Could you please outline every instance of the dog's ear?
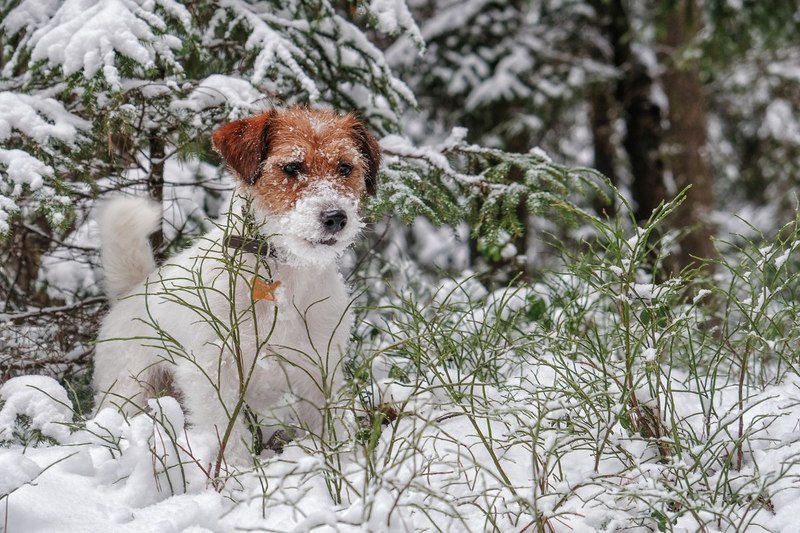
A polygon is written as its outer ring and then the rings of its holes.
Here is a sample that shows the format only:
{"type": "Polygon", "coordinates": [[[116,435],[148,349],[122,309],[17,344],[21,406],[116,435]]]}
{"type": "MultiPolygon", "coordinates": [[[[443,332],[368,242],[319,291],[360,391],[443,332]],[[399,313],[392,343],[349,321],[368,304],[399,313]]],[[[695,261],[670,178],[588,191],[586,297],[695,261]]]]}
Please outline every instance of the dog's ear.
{"type": "Polygon", "coordinates": [[[250,185],[254,184],[259,175],[262,163],[267,157],[270,123],[274,116],[275,111],[269,111],[264,113],[229,123],[216,130],[212,136],[212,146],[223,158],[231,170],[244,182],[250,185]]]}
{"type": "Polygon", "coordinates": [[[377,174],[380,167],[381,159],[381,154],[380,147],[377,141],[361,121],[355,120],[352,127],[354,136],[360,153],[366,164],[366,169],[365,182],[367,193],[372,196],[375,196],[377,192],[377,174]]]}

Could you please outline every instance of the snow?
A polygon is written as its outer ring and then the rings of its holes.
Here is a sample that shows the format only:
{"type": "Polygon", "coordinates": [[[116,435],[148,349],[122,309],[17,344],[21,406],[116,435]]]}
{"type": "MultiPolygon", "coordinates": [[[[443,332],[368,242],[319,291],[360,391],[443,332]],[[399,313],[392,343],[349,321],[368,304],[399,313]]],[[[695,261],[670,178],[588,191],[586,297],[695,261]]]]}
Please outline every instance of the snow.
{"type": "Polygon", "coordinates": [[[634,283],[631,287],[631,296],[634,297],[649,300],[655,299],[659,297],[662,289],[657,285],[650,283],[634,283]]]}
{"type": "MultiPolygon", "coordinates": [[[[446,156],[442,152],[442,148],[451,147],[454,141],[449,138],[439,146],[417,146],[409,139],[400,135],[391,134],[382,138],[379,142],[385,156],[397,156],[424,160],[434,168],[441,171],[446,174],[457,178],[466,182],[472,182],[477,181],[477,178],[471,177],[456,171],[452,167],[446,156]]],[[[458,127],[456,135],[460,135],[464,129],[458,127]]]]}
{"type": "Polygon", "coordinates": [[[6,167],[6,175],[16,186],[13,190],[13,194],[18,196],[21,192],[20,185],[24,184],[28,186],[32,191],[36,191],[42,188],[44,182],[44,178],[53,174],[53,169],[39,160],[24,151],[16,149],[8,150],[0,149],[0,163],[6,167]]]}
{"type": "MultiPolygon", "coordinates": [[[[517,49],[507,56],[501,59],[489,77],[478,82],[468,84],[474,86],[466,101],[467,109],[472,110],[498,100],[514,101],[516,99],[522,100],[531,96],[531,90],[521,80],[520,74],[532,67],[532,59],[525,50],[517,49]]],[[[550,93],[559,94],[564,92],[561,87],[552,87],[550,93]]],[[[547,89],[546,80],[542,80],[536,89],[543,90],[547,89]]],[[[456,94],[464,90],[457,87],[451,87],[451,93],[456,94]]]]}
{"type": "Polygon", "coordinates": [[[7,233],[10,227],[8,220],[12,213],[18,210],[17,205],[10,199],[0,194],[0,235],[7,233]]]}
{"type": "Polygon", "coordinates": [[[779,269],[785,264],[789,257],[793,249],[786,249],[781,255],[774,260],[776,269],[779,269]]]}
{"type": "Polygon", "coordinates": [[[780,141],[788,143],[793,143],[800,139],[800,123],[795,114],[791,103],[783,99],[778,98],[769,103],[767,107],[763,122],[759,130],[759,135],[763,137],[772,137],[780,141]]]}
{"type": "Polygon", "coordinates": [[[21,376],[6,381],[0,388],[0,399],[2,406],[0,410],[0,442],[11,440],[14,433],[18,417],[27,417],[29,429],[41,431],[42,435],[61,441],[69,436],[69,430],[66,425],[72,421],[73,416],[71,403],[65,391],[54,379],[44,376],[21,376]]]}
{"type": "MultiPolygon", "coordinates": [[[[232,188],[230,180],[219,180],[217,166],[196,159],[184,160],[170,158],[165,161],[164,174],[165,179],[163,197],[164,219],[162,223],[162,229],[167,239],[174,239],[179,235],[195,235],[204,232],[207,227],[206,214],[213,220],[222,214],[223,207],[228,205],[232,188]],[[219,197],[214,197],[213,193],[219,193],[219,197]]],[[[125,183],[144,183],[149,172],[149,161],[143,157],[139,166],[126,172],[121,181],[125,183]]],[[[127,188],[128,193],[139,196],[147,195],[145,189],[140,185],[127,188]]],[[[114,188],[119,180],[113,180],[109,187],[114,188]]]]}
{"type": "Polygon", "coordinates": [[[40,27],[48,21],[58,9],[62,2],[61,0],[22,0],[5,18],[4,25],[10,34],[14,34],[27,27],[40,27]]]}
{"type": "MultiPolygon", "coordinates": [[[[60,66],[66,76],[80,72],[87,78],[91,78],[101,71],[107,82],[114,88],[121,88],[121,78],[117,66],[117,54],[122,55],[148,68],[155,66],[156,58],[161,57],[168,64],[175,63],[170,49],[181,47],[181,40],[166,33],[161,35],[156,34],[151,26],[166,26],[153,13],[146,10],[137,2],[130,0],[65,0],[48,20],[33,32],[27,45],[32,48],[31,59],[35,61],[45,60],[53,67],[60,66]]],[[[26,0],[12,12],[13,21],[20,20],[32,10],[31,5],[38,4],[38,0],[26,0]]]]}
{"type": "Polygon", "coordinates": [[[701,301],[704,297],[712,293],[713,292],[708,289],[702,289],[697,292],[693,299],[693,304],[696,304],[701,301]]]}
{"type": "Polygon", "coordinates": [[[419,49],[421,54],[424,50],[424,39],[405,1],[401,0],[372,0],[369,5],[369,10],[376,16],[378,30],[387,34],[394,34],[402,30],[406,32],[419,49]]]}
{"type": "MultiPolygon", "coordinates": [[[[0,389],[3,425],[10,425],[21,411],[59,443],[30,444],[1,432],[0,463],[0,523],[8,523],[7,531],[143,532],[148,531],[376,531],[516,531],[542,518],[558,533],[640,527],[655,531],[654,511],[664,514],[678,531],[695,531],[702,527],[733,531],[746,520],[768,531],[792,531],[800,490],[795,481],[799,472],[800,378],[790,373],[766,386],[739,388],[736,382],[716,373],[713,386],[676,366],[652,371],[660,358],[671,358],[670,344],[656,335],[632,339],[632,363],[652,370],[634,374],[638,404],[653,411],[664,409],[663,421],[675,431],[661,441],[676,451],[662,461],[656,445],[629,428],[632,412],[618,354],[609,354],[603,368],[579,346],[553,348],[565,341],[572,314],[601,329],[572,338],[589,343],[619,312],[605,310],[596,287],[573,275],[552,273],[534,287],[488,288],[470,271],[427,288],[412,264],[406,289],[418,292],[411,312],[364,319],[356,334],[365,341],[374,380],[367,387],[372,405],[390,404],[400,415],[373,436],[373,449],[354,437],[356,417],[365,414],[360,404],[337,411],[349,433],[326,447],[306,436],[288,444],[282,454],[263,454],[255,465],[232,465],[222,478],[210,480],[217,437],[201,427],[183,428],[185,417],[178,402],[166,396],[149,402],[150,412],[127,418],[108,408],[87,420],[73,419],[66,392],[52,379],[34,376],[11,380],[0,389]],[[494,330],[526,314],[533,301],[543,301],[555,325],[549,331],[526,319],[498,336],[494,330]],[[403,377],[389,372],[411,361],[397,355],[397,347],[416,343],[418,367],[403,377]],[[740,416],[746,429],[741,470],[726,469],[721,465],[736,457],[740,416]],[[688,502],[703,507],[695,513],[673,506],[695,492],[688,502]],[[438,359],[438,346],[445,344],[450,360],[438,359]],[[770,507],[747,504],[767,495],[770,507]],[[720,523],[708,508],[728,518],[720,523]],[[491,376],[481,381],[475,375],[485,372],[491,376]]],[[[669,283],[654,284],[649,274],[638,268],[627,305],[652,305],[646,299],[674,289],[669,283]]],[[[762,247],[761,257],[784,257],[778,247],[762,247]]],[[[393,293],[384,306],[408,305],[393,293]]],[[[387,290],[381,277],[373,291],[387,290]]],[[[616,303],[613,287],[606,296],[616,303]]],[[[695,300],[710,293],[701,288],[695,300]]]]}
{"type": "MultiPolygon", "coordinates": [[[[0,143],[4,143],[18,132],[36,142],[47,146],[57,141],[74,146],[82,131],[90,128],[89,123],[67,111],[60,102],[50,98],[44,98],[2,90],[0,94],[0,143]]],[[[0,220],[0,236],[9,230],[8,220],[11,214],[20,210],[16,200],[27,191],[31,193],[40,201],[57,199],[54,189],[45,183],[55,174],[54,168],[25,150],[0,148],[0,220]]],[[[39,158],[44,154],[38,152],[39,158]]]]}
{"type": "Polygon", "coordinates": [[[444,33],[455,27],[462,27],[472,18],[478,13],[485,10],[486,6],[492,2],[492,0],[472,0],[465,2],[457,0],[441,6],[435,16],[425,22],[422,32],[422,36],[426,42],[434,39],[444,33]]]}
{"type": "MultiPolygon", "coordinates": [[[[257,8],[238,1],[222,1],[221,6],[229,8],[246,22],[250,26],[251,30],[245,45],[248,50],[257,51],[251,78],[252,84],[259,84],[267,77],[267,73],[278,63],[284,66],[301,87],[308,93],[308,97],[311,103],[320,99],[320,91],[316,83],[296,58],[304,54],[302,49],[284,35],[274,29],[269,22],[276,23],[273,17],[265,17],[256,11],[257,8]]],[[[290,28],[297,25],[288,20],[279,20],[280,25],[290,28]]]]}
{"type": "Polygon", "coordinates": [[[51,98],[42,98],[25,94],[3,91],[0,95],[0,142],[10,138],[12,130],[17,130],[36,141],[42,143],[55,139],[71,145],[76,141],[79,130],[86,130],[90,128],[90,123],[68,112],[61,103],[51,98]]]}
{"type": "MultiPolygon", "coordinates": [[[[569,444],[554,433],[540,446],[540,457],[563,453],[558,470],[562,484],[553,480],[546,492],[539,491],[534,477],[543,473],[533,462],[529,446],[505,425],[479,417],[474,424],[465,416],[452,416],[453,405],[435,402],[429,393],[416,391],[415,413],[385,429],[377,449],[377,473],[369,475],[363,454],[355,450],[344,451],[337,462],[347,481],[340,492],[342,503],[334,503],[325,483],[330,467],[321,453],[291,443],[282,455],[262,460],[258,469],[235,473],[218,494],[204,477],[202,463],[183,462],[185,484],[176,473],[170,490],[157,455],[162,416],[174,425],[183,418],[175,400],[162,398],[156,408],[155,421],[143,414],[122,423],[103,410],[91,423],[122,433],[118,452],[86,437],[86,430],[60,436],[65,446],[0,449],[0,492],[7,500],[0,508],[0,522],[8,521],[7,531],[122,532],[236,531],[242,528],[288,531],[410,531],[437,528],[464,531],[483,531],[487,525],[479,508],[493,506],[498,527],[508,531],[532,519],[525,516],[527,505],[535,498],[538,511],[546,517],[558,517],[553,531],[589,531],[626,524],[627,516],[638,512],[635,505],[615,512],[607,505],[624,502],[630,495],[665,497],[661,466],[648,460],[648,448],[629,441],[626,452],[643,461],[638,469],[625,472],[612,454],[605,455],[595,473],[593,451],[581,448],[568,450],[569,444]],[[497,465],[482,445],[478,430],[497,438],[497,465]],[[505,486],[502,475],[512,483],[505,486]]],[[[762,425],[742,475],[749,475],[757,463],[762,479],[774,477],[800,450],[796,429],[798,417],[785,409],[797,400],[797,380],[770,387],[749,399],[745,415],[748,426],[769,415],[772,422],[762,425]]],[[[800,493],[789,475],[772,482],[774,513],[758,512],[755,521],[771,531],[791,530],[795,515],[794,504],[800,493]]],[[[736,402],[735,386],[722,389],[715,408],[722,413],[736,402]]],[[[675,526],[685,531],[698,527],[690,513],[684,513],[675,526]]],[[[688,394],[679,414],[699,409],[688,394]]],[[[736,424],[738,410],[731,417],[719,424],[736,424]]],[[[397,399],[408,399],[407,387],[397,399]]],[[[562,414],[574,407],[564,404],[562,414]]],[[[721,444],[728,437],[716,436],[721,444]]],[[[521,413],[509,410],[511,417],[521,413]]]]}
{"type": "MultiPolygon", "coordinates": [[[[436,227],[425,218],[418,218],[412,224],[410,228],[416,253],[417,259],[423,265],[434,265],[440,268],[461,272],[469,266],[469,253],[468,244],[469,231],[467,225],[463,224],[458,228],[453,228],[446,226],[436,227]]],[[[411,245],[410,243],[403,242],[398,244],[401,249],[411,245]]]]}
{"type": "Polygon", "coordinates": [[[96,249],[97,243],[97,231],[95,222],[90,220],[80,226],[64,240],[66,247],[59,247],[43,255],[37,283],[46,288],[48,296],[70,303],[90,295],[97,295],[100,291],[96,266],[87,259],[87,252],[96,249]]]}
{"type": "MultiPolygon", "coordinates": [[[[14,135],[18,133],[35,142],[47,146],[57,142],[74,145],[82,131],[90,129],[89,123],[67,111],[62,104],[51,98],[44,98],[2,90],[0,94],[0,143],[4,144],[14,135]]],[[[39,158],[47,154],[47,148],[34,155],[25,150],[0,148],[0,199],[0,235],[9,230],[8,220],[12,213],[19,211],[17,199],[27,191],[40,200],[57,200],[54,190],[46,182],[56,174],[54,168],[39,158]]]]}
{"type": "MultiPolygon", "coordinates": [[[[655,530],[654,510],[676,516],[666,527],[691,532],[702,527],[734,530],[749,520],[766,530],[796,531],[800,381],[794,377],[746,392],[743,400],[727,375],[712,387],[684,376],[679,368],[664,368],[670,381],[651,383],[649,372],[634,387],[643,405],[653,409],[660,390],[675,391],[673,411],[662,414],[677,426],[673,437],[698,442],[662,462],[652,446],[620,422],[630,407],[620,402],[622,382],[607,378],[600,393],[587,385],[597,371],[596,360],[582,357],[582,346],[567,347],[559,357],[550,350],[568,328],[580,328],[580,342],[591,343],[593,330],[611,320],[596,289],[569,302],[576,309],[551,309],[556,334],[533,336],[524,350],[491,336],[492,328],[528,310],[532,299],[557,306],[581,281],[565,277],[558,292],[544,287],[488,290],[470,270],[469,227],[438,227],[418,218],[390,257],[400,265],[403,291],[420,279],[420,270],[401,251],[414,245],[415,261],[460,273],[434,287],[430,302],[412,302],[421,322],[374,322],[375,335],[400,338],[372,345],[373,400],[401,406],[401,416],[377,434],[374,453],[352,438],[337,448],[322,449],[311,439],[299,439],[282,452],[215,481],[208,479],[217,437],[184,425],[184,412],[172,397],[151,401],[149,414],[128,418],[106,408],[87,420],[75,418],[67,392],[50,377],[28,376],[11,379],[0,387],[0,523],[5,531],[234,531],[247,529],[293,531],[530,530],[547,520],[541,529],[557,531],[655,530]],[[421,362],[419,381],[387,377],[399,360],[395,353],[413,327],[421,362]],[[716,484],[729,494],[703,494],[709,506],[681,514],[685,489],[716,484]],[[735,455],[739,416],[751,434],[744,438],[742,469],[735,472],[720,465],[735,455]],[[475,335],[501,360],[453,362],[467,356],[475,335]],[[425,364],[439,342],[451,347],[451,359],[425,364]],[[457,328],[447,333],[448,306],[462,311],[457,328]],[[490,373],[499,365],[496,379],[473,380],[477,371],[490,373]],[[584,404],[567,394],[573,386],[586,396],[584,404]]],[[[172,55],[183,45],[168,17],[190,26],[192,17],[183,4],[166,0],[21,0],[2,21],[3,33],[28,32],[2,69],[9,78],[27,49],[57,77],[100,78],[122,92],[135,89],[147,98],[166,98],[187,89],[185,98],[170,101],[169,110],[206,132],[205,112],[223,108],[230,120],[266,107],[266,96],[298,90],[314,102],[349,101],[392,123],[392,98],[413,102],[416,96],[390,69],[383,53],[359,28],[335,12],[317,22],[290,16],[305,3],[290,2],[275,11],[263,3],[222,0],[203,34],[193,34],[207,47],[223,45],[235,20],[252,29],[244,46],[255,60],[252,72],[215,74],[198,81],[122,79],[119,66],[123,56],[142,70],[159,63],[181,72],[172,55]],[[349,81],[330,88],[313,61],[329,61],[354,69],[367,82],[349,81]],[[371,82],[392,88],[378,95],[371,82]]],[[[0,142],[34,142],[35,149],[0,148],[0,234],[8,230],[11,213],[34,212],[43,199],[60,201],[51,185],[65,170],[52,156],[55,145],[77,146],[93,125],[74,114],[85,79],[68,107],[52,98],[66,83],[30,95],[0,91],[0,142]],[[27,205],[18,199],[27,192],[34,199],[27,205]]],[[[462,95],[468,109],[510,98],[544,102],[575,97],[574,89],[593,83],[592,69],[557,55],[559,41],[549,41],[538,4],[525,11],[529,31],[522,40],[459,57],[456,68],[444,71],[445,90],[462,95]],[[541,59],[568,64],[566,73],[528,75],[541,59]]],[[[496,2],[448,0],[419,30],[403,0],[372,0],[361,7],[381,33],[406,34],[411,46],[392,46],[390,53],[417,69],[423,43],[460,28],[496,2]]],[[[219,174],[214,166],[172,157],[166,161],[165,234],[168,239],[203,230],[202,214],[223,203],[204,190],[219,174]]],[[[97,291],[96,269],[79,254],[56,249],[43,253],[38,281],[50,297],[72,302],[97,291]]],[[[481,176],[462,175],[446,153],[455,147],[467,150],[465,129],[457,127],[441,144],[419,146],[399,133],[381,140],[392,179],[392,164],[416,160],[465,185],[480,184],[481,176]]],[[[757,137],[795,145],[800,132],[792,101],[778,98],[750,73],[733,72],[748,90],[747,105],[764,107],[763,119],[754,127],[757,137]]],[[[674,288],[637,273],[631,284],[632,262],[643,246],[642,233],[627,241],[626,257],[608,268],[622,305],[661,306],[674,288]]],[[[724,230],[753,235],[781,218],[774,206],[755,208],[748,203],[738,212],[753,225],[722,211],[713,214],[724,230]]],[[[637,338],[629,355],[648,368],[671,355],[659,337],[637,338]]],[[[77,218],[62,241],[92,255],[94,223],[77,218]]],[[[791,251],[765,247],[753,277],[792,265],[791,251]]],[[[308,215],[333,198],[327,192],[301,205],[306,215],[283,222],[314,238],[308,215]]],[[[129,171],[100,181],[102,191],[122,182],[142,181],[149,171],[144,157],[129,171]]],[[[756,292],[739,304],[769,314],[771,300],[790,286],[756,292]]],[[[800,68],[790,62],[768,66],[771,75],[796,81],[800,68]]],[[[768,357],[783,347],[755,331],[748,333],[768,357]]],[[[550,122],[529,114],[515,123],[536,132],[550,122]]],[[[411,186],[397,180],[392,189],[425,207],[411,186]]],[[[659,65],[652,50],[634,43],[637,52],[653,70],[659,65]]],[[[578,161],[585,157],[589,135],[574,135],[585,151],[561,149],[578,161]]],[[[524,253],[506,239],[499,250],[505,260],[524,253]]],[[[626,355],[615,345],[602,354],[611,365],[626,355]]],[[[707,304],[711,290],[699,289],[691,306],[707,304]]],[[[136,118],[138,109],[128,102],[113,112],[136,118]]],[[[441,139],[439,124],[420,124],[416,135],[423,138],[431,127],[441,139]]],[[[538,332],[542,325],[527,322],[512,334],[538,332]]],[[[375,272],[372,288],[380,291],[388,271],[375,272]]],[[[585,134],[589,126],[567,110],[565,115],[585,134]]],[[[386,308],[399,305],[396,293],[381,301],[386,308]]],[[[534,147],[529,154],[550,163],[546,152],[534,147]]],[[[66,220],[60,213],[48,214],[56,224],[66,220]]],[[[344,415],[348,425],[364,411],[344,415]]],[[[739,176],[737,165],[728,163],[733,179],[739,176]]],[[[97,93],[101,109],[109,95],[97,93]]],[[[663,104],[663,91],[652,95],[663,104]]]]}
{"type": "Polygon", "coordinates": [[[32,481],[42,472],[42,469],[33,461],[24,456],[20,457],[13,454],[0,454],[0,472],[4,473],[0,480],[0,495],[7,494],[32,481]]]}
{"type": "Polygon", "coordinates": [[[643,351],[641,356],[643,360],[647,362],[651,362],[656,361],[657,357],[657,350],[653,347],[648,347],[643,351]]]}

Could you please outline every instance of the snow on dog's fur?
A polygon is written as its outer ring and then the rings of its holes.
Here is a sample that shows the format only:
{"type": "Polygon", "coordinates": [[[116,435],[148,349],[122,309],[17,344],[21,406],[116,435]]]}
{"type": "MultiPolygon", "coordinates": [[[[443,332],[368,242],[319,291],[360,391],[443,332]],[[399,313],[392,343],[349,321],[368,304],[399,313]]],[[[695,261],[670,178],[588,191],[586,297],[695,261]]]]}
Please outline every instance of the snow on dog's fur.
{"type": "Polygon", "coordinates": [[[320,435],[323,430],[322,408],[342,385],[342,360],[351,328],[348,293],[335,261],[353,241],[360,230],[359,201],[363,192],[374,194],[381,153],[375,140],[353,115],[340,116],[330,111],[293,108],[275,110],[225,125],[213,134],[213,144],[237,178],[237,201],[227,226],[218,228],[156,270],[147,236],[160,222],[160,208],[144,199],[115,199],[103,207],[99,220],[106,288],[113,305],[100,330],[95,359],[94,381],[98,408],[111,404],[132,415],[147,409],[147,399],[166,394],[177,397],[186,411],[188,424],[222,436],[240,406],[226,450],[228,460],[243,461],[254,439],[243,413],[253,414],[265,439],[289,423],[320,435]],[[269,297],[255,297],[255,278],[269,289],[269,297]],[[232,234],[257,247],[237,246],[228,239],[232,234]],[[255,369],[247,382],[249,368],[255,369]],[[244,404],[238,401],[243,390],[244,404]]]}

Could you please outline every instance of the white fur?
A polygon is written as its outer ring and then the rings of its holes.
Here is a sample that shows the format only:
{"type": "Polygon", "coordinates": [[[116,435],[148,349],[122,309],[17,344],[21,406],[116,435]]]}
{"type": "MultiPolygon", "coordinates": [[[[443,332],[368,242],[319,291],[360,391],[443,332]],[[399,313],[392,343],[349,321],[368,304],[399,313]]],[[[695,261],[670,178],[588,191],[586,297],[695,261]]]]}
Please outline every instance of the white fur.
{"type": "MultiPolygon", "coordinates": [[[[94,383],[97,394],[96,409],[111,403],[130,415],[147,409],[147,400],[154,394],[149,385],[170,373],[181,396],[188,424],[223,436],[238,400],[241,383],[237,361],[246,369],[255,368],[244,397],[247,405],[259,418],[265,440],[287,422],[321,436],[323,432],[322,408],[342,387],[342,359],[352,324],[347,291],[335,260],[355,237],[359,224],[356,201],[326,190],[309,192],[288,215],[272,216],[255,207],[255,219],[264,223],[260,231],[281,248],[280,259],[266,259],[273,279],[281,283],[276,300],[252,302],[250,281],[255,270],[267,277],[261,260],[252,254],[223,247],[225,230],[218,228],[156,270],[141,272],[154,261],[145,237],[152,227],[153,210],[145,200],[129,200],[108,203],[100,218],[103,254],[110,295],[129,295],[115,301],[101,328],[95,358],[94,383]],[[346,209],[353,229],[345,228],[334,246],[308,244],[325,235],[318,225],[320,206],[346,209]]],[[[225,455],[228,461],[243,462],[253,438],[239,413],[225,455]]],[[[230,234],[238,234],[241,228],[231,228],[230,234]]]]}
{"type": "Polygon", "coordinates": [[[314,186],[298,200],[292,210],[284,214],[263,217],[261,232],[268,236],[275,245],[289,253],[285,260],[293,264],[309,266],[333,263],[356,238],[363,226],[358,214],[358,202],[354,199],[340,194],[327,183],[323,182],[314,186]],[[343,210],[347,215],[347,225],[337,236],[337,243],[329,246],[316,246],[311,243],[329,238],[319,223],[319,212],[334,209],[343,210]]]}
{"type": "Polygon", "coordinates": [[[155,263],[148,239],[149,235],[157,229],[161,220],[161,209],[156,203],[136,198],[116,198],[108,202],[102,207],[98,220],[101,241],[103,245],[101,249],[101,258],[103,265],[106,293],[111,300],[130,291],[145,279],[155,268],[155,263]]]}

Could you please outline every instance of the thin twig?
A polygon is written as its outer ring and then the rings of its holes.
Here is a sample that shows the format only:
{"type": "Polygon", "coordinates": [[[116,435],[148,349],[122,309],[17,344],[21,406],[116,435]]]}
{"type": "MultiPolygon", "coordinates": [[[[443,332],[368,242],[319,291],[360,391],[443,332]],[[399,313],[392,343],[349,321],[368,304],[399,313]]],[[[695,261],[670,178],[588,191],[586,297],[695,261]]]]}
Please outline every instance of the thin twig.
{"type": "Polygon", "coordinates": [[[0,323],[5,322],[10,322],[43,316],[66,313],[82,308],[105,303],[107,300],[105,296],[97,296],[68,305],[49,307],[18,313],[0,313],[0,323]]]}

